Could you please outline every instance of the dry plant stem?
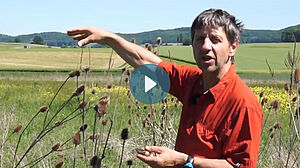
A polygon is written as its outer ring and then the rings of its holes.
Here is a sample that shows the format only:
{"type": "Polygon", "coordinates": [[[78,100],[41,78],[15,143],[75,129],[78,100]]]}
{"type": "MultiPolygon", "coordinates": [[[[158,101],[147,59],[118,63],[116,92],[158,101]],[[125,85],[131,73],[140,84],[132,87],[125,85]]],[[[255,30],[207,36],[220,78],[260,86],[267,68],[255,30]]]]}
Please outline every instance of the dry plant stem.
{"type": "Polygon", "coordinates": [[[19,136],[16,148],[14,153],[13,162],[13,164],[16,158],[16,155],[18,151],[19,145],[22,137],[25,131],[32,122],[38,115],[39,114],[42,112],[38,111],[31,119],[22,131],[20,135],[19,136]]]}
{"type": "Polygon", "coordinates": [[[124,150],[126,140],[123,140],[122,148],[120,161],[119,166],[119,168],[121,168],[122,164],[122,162],[124,150]]]}
{"type": "Polygon", "coordinates": [[[46,154],[39,158],[38,158],[35,160],[21,167],[22,168],[26,167],[30,165],[32,165],[29,167],[32,167],[39,163],[41,161],[55,151],[52,150],[50,151],[46,154]]]}
{"type": "MultiPolygon", "coordinates": [[[[87,148],[86,144],[83,140],[83,145],[82,145],[83,147],[84,155],[86,162],[87,160],[87,153],[86,155],[87,148]]],[[[82,108],[82,124],[85,124],[85,108],[86,107],[82,108]]],[[[83,93],[83,102],[85,102],[86,98],[86,90],[84,90],[83,93]]],[[[87,71],[85,71],[85,79],[84,84],[86,87],[87,75],[87,71]]],[[[85,131],[86,130],[82,131],[82,134],[84,140],[85,138],[85,131]]]]}
{"type": "Polygon", "coordinates": [[[59,93],[63,87],[70,78],[70,76],[68,76],[59,88],[56,93],[53,97],[49,104],[47,112],[46,112],[43,124],[43,128],[45,128],[45,124],[47,119],[48,114],[52,105],[52,104],[56,97],[59,93]]]}
{"type": "Polygon", "coordinates": [[[75,145],[74,150],[73,164],[73,168],[77,167],[75,166],[76,164],[76,149],[77,145],[75,145]]]}
{"type": "Polygon", "coordinates": [[[82,66],[83,56],[83,48],[81,48],[81,52],[80,59],[79,69],[82,70],[82,66]]]}
{"type": "MultiPolygon", "coordinates": [[[[152,134],[153,138],[152,136],[153,140],[153,146],[156,146],[156,138],[155,135],[156,137],[155,130],[154,126],[155,128],[155,124],[154,117],[156,117],[151,115],[150,117],[151,121],[152,134]]],[[[155,110],[154,107],[154,105],[152,104],[150,104],[150,109],[151,111],[155,110]]]]}
{"type": "MultiPolygon", "coordinates": [[[[49,126],[52,121],[65,106],[67,104],[68,104],[73,97],[72,95],[61,107],[50,120],[43,130],[40,133],[31,144],[23,155],[20,159],[15,167],[16,168],[18,167],[21,162],[29,152],[36,144],[38,142],[48,133],[52,130],[53,130],[53,129],[46,131],[47,127],[49,126]]],[[[23,132],[25,130],[24,128],[23,132]]],[[[15,154],[16,156],[16,151],[15,154]]]]}
{"type": "MultiPolygon", "coordinates": [[[[279,139],[278,154],[280,158],[281,156],[281,150],[282,146],[281,148],[282,144],[282,128],[277,129],[279,130],[279,139]]],[[[276,122],[279,123],[278,115],[278,111],[276,108],[275,111],[276,122]]],[[[275,138],[274,139],[275,141],[275,138]]]]}
{"type": "Polygon", "coordinates": [[[97,145],[96,146],[97,142],[97,139],[95,139],[95,134],[97,130],[96,130],[97,116],[97,111],[95,111],[94,120],[93,133],[92,137],[93,137],[92,141],[93,139],[94,145],[93,156],[96,155],[96,151],[97,147],[96,149],[97,145]]]}
{"type": "Polygon", "coordinates": [[[172,62],[171,53],[169,49],[168,51],[169,57],[169,61],[172,62]]]}
{"type": "Polygon", "coordinates": [[[101,167],[102,160],[105,158],[105,153],[107,146],[108,142],[111,132],[111,131],[113,124],[113,120],[110,120],[111,123],[110,126],[108,134],[106,138],[105,145],[104,146],[100,160],[99,168],[100,167],[101,167]]]}

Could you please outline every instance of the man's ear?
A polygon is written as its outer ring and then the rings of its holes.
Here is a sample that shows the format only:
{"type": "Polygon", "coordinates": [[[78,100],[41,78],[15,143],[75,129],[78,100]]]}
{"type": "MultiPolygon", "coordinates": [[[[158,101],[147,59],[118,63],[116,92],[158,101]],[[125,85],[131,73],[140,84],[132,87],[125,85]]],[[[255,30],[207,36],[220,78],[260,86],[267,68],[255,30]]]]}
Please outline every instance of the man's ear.
{"type": "Polygon", "coordinates": [[[231,57],[235,55],[238,45],[238,41],[237,40],[233,42],[230,47],[230,53],[229,54],[231,57]]]}

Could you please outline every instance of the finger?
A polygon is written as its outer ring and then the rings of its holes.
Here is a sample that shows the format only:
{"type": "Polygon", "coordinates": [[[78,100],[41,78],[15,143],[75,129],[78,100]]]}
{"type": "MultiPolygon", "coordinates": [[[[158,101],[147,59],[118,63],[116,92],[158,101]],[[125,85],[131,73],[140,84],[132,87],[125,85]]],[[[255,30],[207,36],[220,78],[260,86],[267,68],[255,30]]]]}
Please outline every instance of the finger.
{"type": "Polygon", "coordinates": [[[80,34],[73,36],[73,39],[76,40],[81,40],[88,37],[90,35],[88,34],[80,34]]]}
{"type": "Polygon", "coordinates": [[[85,38],[79,41],[78,42],[78,46],[81,47],[87,44],[88,44],[89,40],[88,38],[85,38]]]}
{"type": "Polygon", "coordinates": [[[151,153],[153,152],[158,154],[162,153],[162,147],[156,146],[146,146],[145,149],[151,153]]]}
{"type": "Polygon", "coordinates": [[[146,163],[155,162],[156,159],[157,158],[151,155],[147,156],[139,154],[137,155],[136,156],[136,157],[146,163]]]}
{"type": "Polygon", "coordinates": [[[74,35],[86,33],[88,30],[85,28],[78,28],[76,29],[68,30],[67,33],[69,36],[73,36],[74,35]]]}

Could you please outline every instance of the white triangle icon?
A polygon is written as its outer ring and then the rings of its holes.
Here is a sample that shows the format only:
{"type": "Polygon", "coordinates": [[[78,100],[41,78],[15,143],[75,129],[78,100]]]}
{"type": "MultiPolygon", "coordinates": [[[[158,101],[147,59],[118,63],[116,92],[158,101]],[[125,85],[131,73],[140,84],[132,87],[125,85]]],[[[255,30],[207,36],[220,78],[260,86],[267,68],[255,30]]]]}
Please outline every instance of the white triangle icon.
{"type": "Polygon", "coordinates": [[[145,74],[145,92],[147,92],[151,89],[157,85],[158,84],[147,76],[145,74]]]}

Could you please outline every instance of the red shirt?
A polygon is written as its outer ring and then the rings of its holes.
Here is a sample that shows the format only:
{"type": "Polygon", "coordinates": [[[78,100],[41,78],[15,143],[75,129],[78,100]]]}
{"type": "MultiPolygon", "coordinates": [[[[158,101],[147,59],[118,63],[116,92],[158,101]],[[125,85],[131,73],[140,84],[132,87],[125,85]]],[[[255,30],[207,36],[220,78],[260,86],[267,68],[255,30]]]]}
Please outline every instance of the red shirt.
{"type": "Polygon", "coordinates": [[[175,96],[181,101],[183,105],[179,127],[175,146],[175,150],[197,157],[215,159],[225,159],[233,165],[239,164],[243,167],[248,167],[255,168],[257,163],[262,125],[263,115],[259,102],[254,94],[238,76],[235,71],[235,65],[232,65],[229,70],[219,82],[205,93],[203,92],[202,72],[197,66],[184,66],[162,61],[159,65],[164,68],[169,75],[171,85],[169,93],[175,96]]]}

